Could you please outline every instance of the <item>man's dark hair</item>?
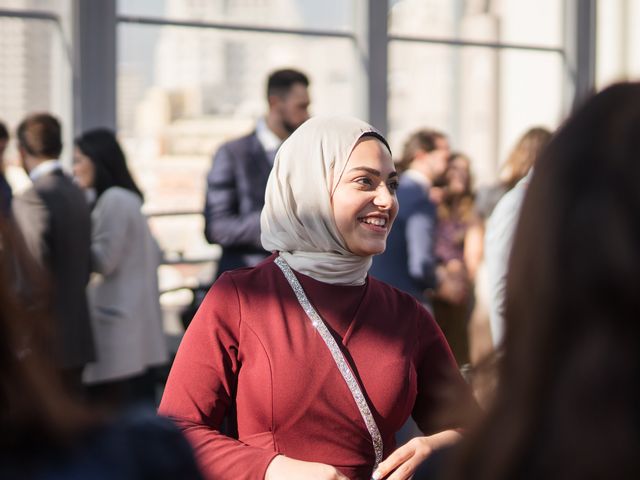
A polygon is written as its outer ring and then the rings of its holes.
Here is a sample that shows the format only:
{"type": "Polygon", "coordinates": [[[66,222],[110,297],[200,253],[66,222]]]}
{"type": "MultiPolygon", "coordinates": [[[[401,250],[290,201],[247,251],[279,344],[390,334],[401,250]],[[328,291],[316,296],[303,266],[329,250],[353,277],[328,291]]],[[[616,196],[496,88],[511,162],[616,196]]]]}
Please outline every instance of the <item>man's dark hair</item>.
{"type": "Polygon", "coordinates": [[[295,84],[301,84],[307,88],[309,85],[309,78],[303,73],[293,69],[281,69],[273,72],[269,75],[267,83],[267,98],[275,95],[282,97],[286,95],[295,84]]]}
{"type": "Polygon", "coordinates": [[[405,143],[401,160],[398,165],[399,170],[403,171],[407,169],[419,151],[430,152],[437,149],[437,139],[446,138],[445,134],[439,131],[431,129],[422,129],[415,132],[409,137],[405,143]]]}
{"type": "Polygon", "coordinates": [[[9,138],[9,133],[7,128],[5,124],[1,121],[0,122],[0,140],[8,140],[9,138]]]}
{"type": "Polygon", "coordinates": [[[19,145],[29,154],[35,157],[42,158],[56,158],[60,155],[62,148],[61,127],[59,122],[53,115],[46,113],[38,113],[27,116],[20,124],[17,129],[17,137],[19,145]]]}

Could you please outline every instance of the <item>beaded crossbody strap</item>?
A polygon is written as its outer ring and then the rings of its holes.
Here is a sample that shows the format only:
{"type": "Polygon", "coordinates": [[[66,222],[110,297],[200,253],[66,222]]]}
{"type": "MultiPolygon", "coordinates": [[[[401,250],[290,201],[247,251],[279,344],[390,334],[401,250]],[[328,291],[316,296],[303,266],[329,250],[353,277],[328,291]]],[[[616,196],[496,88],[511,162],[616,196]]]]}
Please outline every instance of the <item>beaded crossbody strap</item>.
{"type": "Polygon", "coordinates": [[[361,389],[342,352],[337,343],[320,316],[309,301],[301,285],[289,265],[282,257],[278,256],[274,262],[280,268],[295,294],[299,303],[305,312],[312,324],[323,340],[331,353],[334,360],[354,399],[372,439],[375,456],[374,471],[382,460],[383,452],[383,442],[377,425],[361,389]]]}

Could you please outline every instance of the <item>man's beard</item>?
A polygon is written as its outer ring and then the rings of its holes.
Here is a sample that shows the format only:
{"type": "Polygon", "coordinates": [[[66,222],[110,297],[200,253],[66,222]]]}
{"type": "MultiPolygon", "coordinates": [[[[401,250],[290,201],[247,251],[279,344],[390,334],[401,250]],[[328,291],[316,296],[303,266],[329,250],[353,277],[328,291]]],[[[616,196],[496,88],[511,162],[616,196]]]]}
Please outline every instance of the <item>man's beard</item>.
{"type": "Polygon", "coordinates": [[[283,118],[282,121],[282,125],[288,134],[290,135],[300,126],[299,124],[295,124],[283,118]]]}

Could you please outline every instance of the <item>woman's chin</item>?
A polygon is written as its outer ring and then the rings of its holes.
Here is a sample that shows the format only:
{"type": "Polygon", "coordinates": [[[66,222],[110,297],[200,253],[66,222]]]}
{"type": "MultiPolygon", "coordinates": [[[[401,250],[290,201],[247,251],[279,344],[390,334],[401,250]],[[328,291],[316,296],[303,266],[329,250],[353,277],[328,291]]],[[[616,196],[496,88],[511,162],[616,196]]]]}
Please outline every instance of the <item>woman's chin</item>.
{"type": "Polygon", "coordinates": [[[364,257],[382,254],[386,248],[386,243],[381,245],[372,245],[364,246],[357,249],[351,251],[356,255],[364,257]]]}

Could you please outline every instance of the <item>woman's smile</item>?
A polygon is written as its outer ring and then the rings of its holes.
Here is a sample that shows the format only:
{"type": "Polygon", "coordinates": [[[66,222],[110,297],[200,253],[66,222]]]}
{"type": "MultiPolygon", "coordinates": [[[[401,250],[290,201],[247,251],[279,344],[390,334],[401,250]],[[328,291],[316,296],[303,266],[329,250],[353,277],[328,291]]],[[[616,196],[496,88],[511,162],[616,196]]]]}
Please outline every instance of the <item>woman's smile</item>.
{"type": "Polygon", "coordinates": [[[386,247],[386,239],[398,211],[398,204],[395,193],[398,183],[397,174],[389,151],[383,143],[373,137],[363,137],[352,151],[345,170],[338,182],[332,197],[333,212],[337,227],[349,250],[356,255],[367,256],[382,253],[386,247]]]}

